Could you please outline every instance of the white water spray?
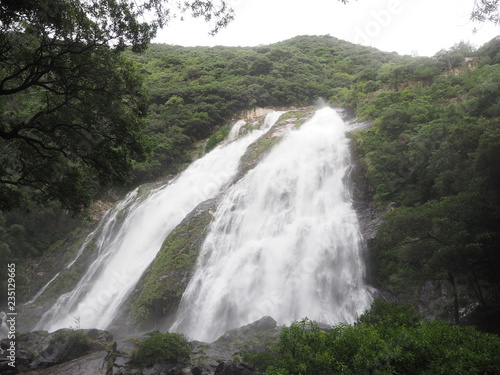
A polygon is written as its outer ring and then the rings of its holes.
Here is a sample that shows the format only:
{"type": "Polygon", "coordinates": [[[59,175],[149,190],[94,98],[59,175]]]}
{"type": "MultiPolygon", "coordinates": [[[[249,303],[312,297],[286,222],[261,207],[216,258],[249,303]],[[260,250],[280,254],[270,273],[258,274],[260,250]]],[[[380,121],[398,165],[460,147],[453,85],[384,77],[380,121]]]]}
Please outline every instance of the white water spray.
{"type": "Polygon", "coordinates": [[[363,244],[356,215],[352,207],[350,193],[345,180],[349,167],[349,151],[345,125],[336,112],[329,108],[323,108],[298,130],[290,131],[265,159],[229,190],[217,210],[209,233],[200,252],[195,272],[182,298],[177,320],[172,327],[172,331],[181,332],[194,339],[210,342],[216,339],[227,330],[247,324],[266,315],[272,316],[280,324],[288,324],[304,317],[331,324],[340,322],[353,323],[359,315],[368,308],[372,298],[370,290],[363,282],[364,270],[362,256],[363,244]]]}
{"type": "Polygon", "coordinates": [[[105,329],[115,317],[117,311],[138,281],[159,250],[165,238],[186,215],[200,203],[215,196],[236,172],[239,160],[245,151],[248,145],[269,129],[279,117],[279,112],[268,114],[262,130],[255,131],[233,142],[217,148],[195,162],[174,180],[166,186],[152,192],[147,196],[140,196],[138,189],[131,193],[102,219],[102,230],[97,231],[97,238],[93,241],[98,250],[96,258],[73,291],[62,295],[51,309],[45,313],[35,328],[51,331],[72,326],[77,318],[81,328],[92,328],[105,329]]]}

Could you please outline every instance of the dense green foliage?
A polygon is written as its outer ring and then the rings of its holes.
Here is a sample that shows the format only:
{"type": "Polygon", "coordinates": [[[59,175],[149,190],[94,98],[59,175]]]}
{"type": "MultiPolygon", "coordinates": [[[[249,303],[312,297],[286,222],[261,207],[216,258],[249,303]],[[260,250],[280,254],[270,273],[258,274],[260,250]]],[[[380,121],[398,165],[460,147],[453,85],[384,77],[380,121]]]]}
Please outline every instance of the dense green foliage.
{"type": "Polygon", "coordinates": [[[144,154],[143,123],[146,107],[146,94],[142,85],[142,79],[120,52],[130,45],[131,51],[143,51],[158,29],[169,19],[174,9],[184,12],[188,10],[195,15],[215,21],[215,29],[222,27],[232,18],[232,12],[223,1],[199,1],[178,3],[172,10],[166,0],[146,0],[130,2],[126,0],[74,1],[55,0],[42,1],[10,0],[1,2],[0,9],[0,146],[0,209],[5,210],[28,206],[30,202],[41,206],[57,201],[62,208],[77,212],[88,206],[97,192],[106,187],[128,183],[133,161],[142,160],[144,154]]]}
{"type": "MultiPolygon", "coordinates": [[[[151,152],[146,162],[137,164],[135,171],[136,181],[141,182],[175,171],[189,160],[188,153],[192,143],[209,137],[227,124],[238,112],[256,107],[304,105],[313,104],[319,97],[328,98],[353,82],[355,76],[378,68],[385,63],[398,60],[399,56],[359,46],[330,37],[298,37],[272,45],[251,48],[229,47],[198,47],[190,48],[167,45],[152,45],[143,55],[128,54],[145,78],[145,84],[149,88],[150,104],[145,133],[151,147],[151,152]]],[[[221,140],[222,133],[218,133],[209,141],[208,150],[221,140]]]]}
{"type": "MultiPolygon", "coordinates": [[[[401,299],[421,306],[422,289],[431,281],[452,296],[443,318],[461,321],[460,310],[478,306],[480,328],[497,332],[500,313],[500,168],[500,38],[495,39],[478,49],[463,42],[430,58],[400,56],[344,42],[332,37],[298,37],[272,45],[249,48],[189,48],[147,44],[156,31],[172,14],[164,0],[143,0],[131,5],[126,1],[5,0],[0,5],[0,211],[0,279],[5,283],[6,265],[41,255],[63,238],[80,222],[69,217],[89,206],[94,198],[111,186],[139,184],[178,171],[191,160],[189,154],[198,141],[207,139],[206,150],[212,149],[229,133],[228,124],[238,112],[256,107],[309,105],[322,97],[334,105],[351,108],[358,117],[374,122],[372,127],[353,133],[367,180],[379,208],[391,207],[373,242],[371,260],[375,283],[401,299]],[[33,210],[29,216],[18,208],[33,210]]],[[[267,374],[491,374],[500,372],[498,337],[439,322],[422,321],[410,307],[376,302],[355,326],[337,325],[328,333],[306,319],[284,329],[274,354],[256,358],[266,364],[267,374]]],[[[181,360],[190,354],[189,346],[181,335],[154,333],[141,343],[134,360],[142,365],[181,360]]],[[[233,16],[223,0],[217,8],[212,1],[180,2],[180,9],[215,21],[214,30],[225,25],[233,16]]],[[[167,297],[158,290],[140,297],[135,320],[150,316],[154,309],[165,310],[165,301],[180,299],[179,291],[167,297]]],[[[497,2],[477,1],[473,19],[498,21],[497,2]]],[[[193,263],[193,252],[188,252],[169,268],[153,269],[150,283],[167,271],[193,263]]],[[[78,344],[89,345],[82,337],[74,337],[78,344]]],[[[178,241],[172,249],[186,247],[178,241]]]]}
{"type": "MultiPolygon", "coordinates": [[[[497,38],[477,50],[463,42],[430,58],[402,56],[344,42],[329,36],[318,37],[302,36],[271,45],[248,48],[218,47],[211,48],[152,45],[141,55],[131,51],[141,49],[153,31],[138,22],[132,36],[117,28],[114,35],[97,32],[88,15],[101,8],[72,8],[66,2],[54,1],[52,7],[61,11],[61,18],[41,17],[46,8],[22,2],[2,2],[2,67],[0,105],[4,113],[1,125],[0,209],[54,202],[74,213],[89,205],[100,192],[117,184],[137,184],[175,173],[191,161],[192,148],[208,138],[207,151],[216,146],[228,132],[228,125],[238,112],[256,107],[309,105],[322,97],[334,105],[351,108],[358,117],[374,122],[371,128],[353,133],[368,183],[379,208],[392,207],[373,243],[372,260],[376,285],[417,304],[422,286],[430,280],[441,282],[451,290],[453,318],[459,320],[459,310],[479,302],[486,321],[493,321],[498,311],[500,258],[498,250],[500,215],[499,175],[497,165],[500,148],[499,116],[500,112],[500,42],[497,38]],[[119,55],[118,51],[128,44],[136,47],[119,55]]],[[[34,211],[32,219],[26,220],[16,211],[3,214],[0,223],[0,244],[3,258],[13,261],[41,253],[72,227],[63,225],[51,235],[44,225],[32,225],[45,211],[34,211]]],[[[96,18],[97,25],[126,17],[125,7],[123,12],[96,18]]],[[[67,217],[67,212],[53,218],[54,222],[67,217]]],[[[161,1],[140,2],[159,5],[161,1]]]]}
{"type": "Polygon", "coordinates": [[[500,223],[500,179],[497,165],[500,152],[500,69],[499,61],[500,40],[496,38],[478,50],[462,43],[447,51],[441,51],[432,60],[410,59],[402,65],[387,64],[379,69],[375,86],[381,88],[376,91],[368,91],[363,81],[343,90],[338,97],[342,104],[353,106],[357,115],[373,121],[373,127],[354,134],[374,197],[381,208],[391,203],[392,208],[378,232],[373,245],[372,261],[378,285],[387,288],[399,297],[418,304],[420,289],[428,281],[439,281],[449,289],[453,300],[449,307],[453,314],[442,318],[459,320],[459,310],[476,301],[480,304],[483,328],[493,330],[499,313],[500,281],[497,276],[500,271],[499,233],[500,223]]]}
{"type": "Polygon", "coordinates": [[[51,340],[51,343],[55,343],[62,342],[60,343],[71,342],[73,345],[89,350],[92,343],[92,340],[80,329],[62,329],[55,332],[51,340]]]}
{"type": "Polygon", "coordinates": [[[390,374],[447,374],[497,374],[500,370],[500,360],[497,354],[500,349],[500,337],[482,333],[471,327],[451,326],[443,322],[430,322],[422,320],[414,310],[407,305],[395,305],[376,299],[371,309],[361,316],[358,323],[354,326],[336,325],[330,330],[325,331],[315,323],[307,319],[293,323],[290,327],[284,327],[278,342],[270,354],[253,356],[254,363],[269,375],[390,374]]]}
{"type": "MultiPolygon", "coordinates": [[[[16,1],[2,1],[0,8],[0,108],[2,114],[0,125],[0,209],[5,210],[26,206],[30,201],[42,206],[52,201],[61,203],[62,208],[77,212],[88,206],[95,195],[103,186],[128,183],[132,160],[141,160],[144,152],[143,126],[146,104],[141,78],[126,59],[119,52],[129,45],[133,51],[142,51],[171,14],[163,0],[147,0],[131,3],[125,0],[113,1],[16,1]]],[[[218,8],[213,1],[196,1],[179,4],[180,12],[189,9],[193,14],[216,20],[216,29],[227,23],[233,17],[223,0],[218,8]]]]}
{"type": "MultiPolygon", "coordinates": [[[[44,205],[58,200],[63,208],[76,212],[85,207],[104,189],[117,184],[146,182],[178,171],[191,160],[190,152],[197,141],[210,137],[207,151],[222,140],[228,130],[227,123],[237,112],[257,106],[282,106],[314,103],[318,97],[328,98],[353,81],[355,75],[378,68],[387,62],[399,60],[398,56],[344,42],[331,37],[299,37],[273,45],[253,48],[189,48],[152,44],[144,54],[127,53],[128,61],[110,49],[92,41],[104,35],[94,35],[76,20],[71,24],[59,24],[60,19],[51,27],[34,16],[32,23],[38,26],[28,35],[10,34],[7,27],[2,35],[4,46],[13,46],[4,50],[4,88],[19,87],[18,92],[0,96],[4,112],[1,141],[4,148],[0,170],[0,206],[4,211],[20,205],[36,211],[31,203],[44,205]],[[87,43],[77,44],[65,39],[51,39],[50,28],[57,28],[61,34],[73,32],[75,27],[88,39],[87,43]],[[39,43],[47,47],[40,49],[39,60],[35,60],[31,50],[39,43]],[[14,38],[33,38],[33,44],[15,43],[14,38]],[[44,61],[53,61],[51,69],[36,74],[44,65],[44,61]],[[145,120],[139,118],[146,114],[145,92],[149,95],[149,111],[145,120]],[[130,182],[129,175],[132,165],[134,179],[130,182]],[[26,70],[26,75],[15,75],[26,70]]],[[[10,246],[14,261],[28,254],[20,248],[10,246]]],[[[54,9],[61,7],[61,17],[71,10],[64,3],[54,2],[54,9]]],[[[31,225],[8,218],[4,232],[12,225],[31,225]]],[[[21,17],[22,6],[15,17],[21,17]]]]}
{"type": "MultiPolygon", "coordinates": [[[[35,210],[28,216],[25,211],[19,210],[15,210],[8,212],[0,212],[0,266],[0,290],[4,291],[7,290],[7,264],[17,264],[19,268],[22,263],[29,259],[37,258],[57,246],[73,231],[80,225],[82,225],[82,219],[75,218],[66,212],[61,212],[53,207],[35,210]]],[[[20,297],[28,292],[25,288],[22,277],[33,277],[31,270],[25,269],[18,275],[16,287],[18,296],[20,297]]]]}
{"type": "Polygon", "coordinates": [[[142,154],[140,117],[144,115],[146,102],[140,78],[129,63],[107,47],[69,46],[54,42],[49,51],[43,51],[36,58],[55,66],[46,71],[38,72],[41,68],[34,65],[33,56],[29,55],[32,36],[4,35],[3,41],[7,52],[2,54],[3,89],[0,93],[0,105],[3,115],[0,130],[0,142],[2,150],[0,166],[0,209],[9,209],[26,206],[28,200],[42,206],[53,201],[59,201],[62,207],[76,212],[88,205],[100,186],[127,183],[127,172],[131,166],[131,158],[138,158],[142,154]]]}
{"type": "Polygon", "coordinates": [[[54,351],[61,350],[59,351],[65,350],[61,354],[61,362],[65,362],[79,357],[90,352],[92,348],[93,341],[86,333],[79,329],[62,329],[55,332],[50,342],[51,345],[60,343],[60,350],[56,345],[53,349],[54,351]]]}
{"type": "Polygon", "coordinates": [[[183,335],[171,333],[159,333],[155,332],[151,334],[145,340],[141,341],[137,350],[134,355],[134,363],[138,365],[147,366],[152,366],[157,363],[165,363],[185,360],[189,355],[191,351],[190,347],[183,335]]]}
{"type": "MultiPolygon", "coordinates": [[[[358,116],[373,121],[373,127],[353,134],[373,195],[381,209],[391,202],[393,207],[374,242],[373,262],[377,285],[416,303],[419,288],[428,280],[441,280],[455,290],[454,317],[459,309],[475,300],[492,313],[496,310],[491,301],[498,301],[498,238],[500,197],[498,191],[499,177],[496,165],[499,145],[498,116],[500,111],[499,82],[499,40],[495,39],[478,49],[462,43],[431,58],[400,56],[344,42],[332,37],[310,37],[304,36],[271,45],[251,48],[205,47],[189,48],[154,44],[142,55],[126,52],[133,65],[119,57],[127,67],[141,75],[149,96],[149,111],[138,135],[141,139],[140,146],[146,148],[146,161],[132,163],[135,183],[148,181],[177,171],[190,160],[190,151],[197,142],[210,137],[207,149],[214,147],[228,131],[227,125],[237,112],[257,106],[284,106],[312,104],[321,96],[336,105],[352,108],[358,116]]],[[[63,183],[47,184],[71,197],[81,191],[80,202],[88,202],[98,188],[88,168],[80,180],[74,175],[52,171],[56,177],[60,175],[71,182],[70,190],[63,183]]],[[[2,231],[2,241],[16,260],[25,255],[44,252],[43,246],[27,253],[11,241],[8,232],[30,224],[10,219],[6,213],[2,231]]],[[[87,168],[69,162],[68,167],[81,172],[87,168]]],[[[113,178],[111,171],[97,176],[113,178]]],[[[125,179],[126,175],[120,172],[116,176],[125,179]]],[[[133,161],[129,157],[122,166],[133,161]]],[[[109,163],[116,166],[111,156],[109,163]]]]}

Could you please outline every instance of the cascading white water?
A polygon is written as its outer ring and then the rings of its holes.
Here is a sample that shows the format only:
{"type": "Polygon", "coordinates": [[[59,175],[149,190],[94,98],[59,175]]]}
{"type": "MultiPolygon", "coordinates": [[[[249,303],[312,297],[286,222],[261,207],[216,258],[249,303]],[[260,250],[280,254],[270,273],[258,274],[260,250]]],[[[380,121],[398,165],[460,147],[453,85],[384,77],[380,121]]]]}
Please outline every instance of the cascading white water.
{"type": "MultiPolygon", "coordinates": [[[[87,246],[92,240],[95,236],[98,231],[102,229],[105,231],[109,231],[110,224],[115,223],[116,215],[121,211],[123,207],[123,203],[128,201],[130,196],[132,195],[128,195],[126,199],[123,201],[113,210],[108,211],[103,218],[98,226],[99,227],[89,234],[83,243],[80,247],[75,257],[66,265],[65,269],[69,269],[77,261],[84,251],[87,246]]],[[[58,278],[62,271],[60,271],[49,280],[36,294],[33,298],[24,304],[24,306],[31,305],[44,293],[48,286],[58,278]]],[[[136,192],[134,190],[134,195],[136,192]]]]}
{"type": "Polygon", "coordinates": [[[231,129],[227,137],[228,142],[229,141],[232,141],[238,138],[239,137],[240,129],[247,123],[243,120],[238,120],[231,128],[231,129]]]}
{"type": "Polygon", "coordinates": [[[102,219],[102,230],[97,231],[95,242],[98,249],[98,255],[73,291],[62,295],[50,310],[45,313],[35,328],[51,331],[74,325],[76,318],[81,328],[106,328],[114,318],[118,309],[140,278],[159,250],[163,241],[170,232],[192,209],[205,200],[214,197],[235,173],[240,159],[248,145],[270,128],[282,113],[275,112],[268,115],[262,128],[223,146],[216,148],[193,164],[168,185],[152,192],[146,197],[140,196],[138,188],[130,194],[102,219]]]}
{"type": "Polygon", "coordinates": [[[197,262],[196,270],[182,298],[177,320],[170,330],[183,333],[193,339],[210,342],[216,339],[227,330],[252,322],[266,315],[272,316],[280,324],[287,324],[304,317],[331,324],[341,322],[352,323],[369,305],[372,299],[370,290],[363,281],[364,269],[362,257],[363,243],[346,180],[349,167],[349,151],[345,124],[333,109],[323,108],[299,129],[290,131],[268,156],[229,190],[219,206],[197,262]]]}

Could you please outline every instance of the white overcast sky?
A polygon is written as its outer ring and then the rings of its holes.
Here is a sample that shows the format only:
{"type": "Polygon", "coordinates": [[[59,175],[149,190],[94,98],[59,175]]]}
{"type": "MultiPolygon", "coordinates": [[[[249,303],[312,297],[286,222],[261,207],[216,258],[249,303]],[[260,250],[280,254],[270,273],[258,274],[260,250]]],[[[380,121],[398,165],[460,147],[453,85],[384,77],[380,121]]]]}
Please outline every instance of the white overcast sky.
{"type": "Polygon", "coordinates": [[[476,46],[480,46],[500,34],[500,27],[489,24],[480,24],[469,21],[469,16],[472,9],[474,0],[351,0],[346,6],[337,0],[227,0],[235,11],[235,20],[226,28],[213,37],[208,35],[209,25],[200,19],[173,20],[159,35],[154,42],[190,46],[255,46],[269,44],[291,38],[298,35],[329,35],[358,44],[376,47],[381,50],[390,52],[395,51],[401,54],[417,54],[421,56],[431,56],[443,48],[448,49],[460,41],[467,41],[476,46]],[[473,28],[479,29],[474,35],[473,28]]]}

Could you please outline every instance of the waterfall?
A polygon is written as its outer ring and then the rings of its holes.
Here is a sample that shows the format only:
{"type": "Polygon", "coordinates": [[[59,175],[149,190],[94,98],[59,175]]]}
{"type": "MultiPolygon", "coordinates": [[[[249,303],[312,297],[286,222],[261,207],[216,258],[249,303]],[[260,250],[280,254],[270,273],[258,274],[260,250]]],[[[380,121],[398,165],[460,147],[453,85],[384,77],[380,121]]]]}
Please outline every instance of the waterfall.
{"type": "MultiPolygon", "coordinates": [[[[113,222],[117,215],[120,211],[120,207],[123,203],[122,201],[117,209],[108,211],[105,216],[103,221],[102,219],[100,223],[97,229],[96,229],[88,235],[83,243],[80,247],[76,255],[65,267],[65,269],[69,269],[77,261],[91,241],[95,236],[98,231],[102,229],[103,225],[109,228],[109,223],[113,222]],[[113,216],[113,220],[109,220],[108,215],[113,216]]],[[[54,281],[58,278],[62,271],[60,271],[55,275],[37,292],[33,298],[25,303],[24,306],[32,305],[45,291],[51,284],[54,281]]]]}
{"type": "Polygon", "coordinates": [[[333,324],[338,322],[353,323],[369,306],[372,299],[370,290],[364,283],[363,244],[346,177],[350,168],[349,149],[345,123],[333,109],[325,108],[316,112],[314,116],[297,130],[291,130],[266,158],[229,189],[220,204],[198,258],[195,272],[182,298],[177,320],[170,330],[183,333],[193,339],[210,342],[216,339],[227,330],[247,324],[266,315],[272,316],[280,324],[287,324],[305,317],[321,322],[333,324]]]}
{"type": "Polygon", "coordinates": [[[228,141],[232,141],[238,138],[240,131],[240,129],[247,123],[243,120],[239,120],[232,126],[227,138],[228,141]]]}
{"type": "Polygon", "coordinates": [[[105,329],[112,321],[121,305],[137,283],[143,273],[153,260],[166,237],[185,216],[200,203],[215,196],[236,172],[239,160],[250,143],[263,134],[278,118],[281,112],[275,112],[268,115],[262,128],[216,148],[202,158],[196,161],[175,179],[165,186],[155,190],[146,195],[137,189],[132,192],[103,218],[100,227],[86,242],[85,247],[90,243],[97,247],[97,256],[77,285],[72,291],[61,295],[57,301],[42,317],[35,329],[52,331],[74,325],[76,318],[81,328],[94,328],[105,329]]]}

